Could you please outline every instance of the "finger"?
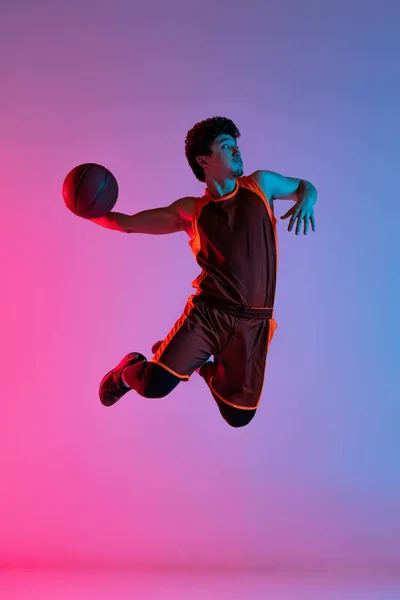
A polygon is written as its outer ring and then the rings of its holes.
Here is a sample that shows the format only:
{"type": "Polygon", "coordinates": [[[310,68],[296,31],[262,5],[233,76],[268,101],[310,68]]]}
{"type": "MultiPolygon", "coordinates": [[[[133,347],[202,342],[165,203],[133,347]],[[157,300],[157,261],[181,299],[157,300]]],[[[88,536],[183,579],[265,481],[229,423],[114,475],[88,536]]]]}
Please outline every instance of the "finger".
{"type": "Polygon", "coordinates": [[[296,220],[300,212],[300,209],[297,209],[294,213],[289,224],[288,230],[291,231],[296,220]]]}
{"type": "Polygon", "coordinates": [[[296,235],[298,235],[300,234],[302,222],[304,218],[304,216],[302,213],[298,218],[297,224],[296,227],[296,235]]]}
{"type": "Polygon", "coordinates": [[[308,217],[306,218],[305,216],[304,221],[304,235],[307,235],[308,233],[309,222],[309,218],[308,217]]]}
{"type": "Polygon", "coordinates": [[[282,216],[281,215],[281,219],[285,219],[289,217],[292,213],[293,212],[293,208],[292,208],[288,211],[282,216]]]}
{"type": "Polygon", "coordinates": [[[313,231],[315,232],[316,230],[316,226],[314,214],[313,213],[310,217],[311,222],[313,231]]]}

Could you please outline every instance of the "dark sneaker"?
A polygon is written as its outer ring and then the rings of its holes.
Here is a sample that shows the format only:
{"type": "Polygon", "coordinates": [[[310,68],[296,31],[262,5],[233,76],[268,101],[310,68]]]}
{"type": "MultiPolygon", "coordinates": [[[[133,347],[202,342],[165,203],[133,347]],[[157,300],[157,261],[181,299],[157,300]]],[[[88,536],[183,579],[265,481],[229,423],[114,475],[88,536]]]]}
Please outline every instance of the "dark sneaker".
{"type": "Polygon", "coordinates": [[[137,362],[146,360],[145,356],[139,353],[128,353],[118,365],[104,376],[100,384],[99,395],[101,403],[105,406],[111,406],[117,402],[124,395],[131,389],[122,382],[121,375],[126,367],[133,365],[137,362]]]}

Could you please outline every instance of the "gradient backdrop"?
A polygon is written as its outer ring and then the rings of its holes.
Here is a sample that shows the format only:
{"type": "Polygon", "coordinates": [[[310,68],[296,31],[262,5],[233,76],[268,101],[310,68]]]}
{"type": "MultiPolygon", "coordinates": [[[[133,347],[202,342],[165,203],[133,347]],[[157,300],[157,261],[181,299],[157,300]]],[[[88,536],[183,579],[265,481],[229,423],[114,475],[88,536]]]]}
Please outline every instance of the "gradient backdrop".
{"type": "MultiPolygon", "coordinates": [[[[2,564],[150,564],[215,566],[400,565],[400,525],[399,244],[398,153],[400,89],[398,28],[400,9],[396,2],[367,0],[248,2],[212,0],[44,2],[16,1],[3,6],[0,27],[1,286],[0,557],[2,564]],[[279,221],[280,265],[276,303],[278,329],[270,349],[262,401],[256,418],[246,429],[232,430],[222,419],[203,381],[196,376],[163,400],[144,400],[133,392],[111,410],[99,404],[98,387],[101,377],[130,350],[150,354],[151,344],[164,337],[180,315],[198,272],[184,232],[168,236],[130,236],[106,230],[72,215],[63,204],[60,185],[74,165],[91,160],[108,166],[119,180],[120,196],[115,210],[130,213],[167,204],[184,195],[201,195],[204,188],[191,173],[184,156],[184,137],[195,122],[214,115],[229,116],[239,125],[246,173],[263,168],[310,180],[318,188],[317,232],[306,237],[287,232],[287,222],[279,221]]],[[[278,219],[292,204],[277,200],[275,210],[278,219]]]]}

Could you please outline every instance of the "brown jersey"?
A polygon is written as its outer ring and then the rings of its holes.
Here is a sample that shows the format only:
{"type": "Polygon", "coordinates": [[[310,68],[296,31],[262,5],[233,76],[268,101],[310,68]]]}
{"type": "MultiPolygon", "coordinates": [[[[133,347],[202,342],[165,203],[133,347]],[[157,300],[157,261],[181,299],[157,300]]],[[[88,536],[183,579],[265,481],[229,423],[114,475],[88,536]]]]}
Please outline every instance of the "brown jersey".
{"type": "Polygon", "coordinates": [[[215,398],[235,408],[252,411],[258,407],[263,386],[267,352],[277,325],[273,316],[278,256],[276,221],[268,200],[256,182],[250,176],[237,179],[235,190],[231,194],[216,200],[207,193],[197,201],[193,217],[193,237],[189,243],[203,273],[192,283],[197,292],[189,298],[182,315],[168,334],[151,360],[184,381],[213,354],[216,372],[208,383],[215,398]]]}
{"type": "Polygon", "coordinates": [[[202,272],[192,285],[198,291],[194,296],[214,297],[231,304],[240,304],[248,307],[261,308],[272,308],[274,304],[278,258],[278,247],[276,231],[276,220],[271,207],[264,193],[252,177],[246,176],[238,178],[234,192],[224,197],[215,199],[206,191],[205,195],[197,200],[193,220],[193,236],[189,243],[202,272]]]}

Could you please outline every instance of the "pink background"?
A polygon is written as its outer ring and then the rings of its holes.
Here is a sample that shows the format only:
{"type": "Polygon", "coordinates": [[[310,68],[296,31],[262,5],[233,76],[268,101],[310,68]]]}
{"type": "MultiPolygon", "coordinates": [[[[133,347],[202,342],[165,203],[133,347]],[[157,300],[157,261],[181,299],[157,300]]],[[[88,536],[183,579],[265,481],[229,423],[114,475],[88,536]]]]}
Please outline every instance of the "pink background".
{"type": "MultiPolygon", "coordinates": [[[[399,7],[387,1],[279,2],[207,0],[62,2],[24,1],[11,2],[1,9],[0,42],[1,273],[1,438],[0,559],[3,564],[99,564],[231,566],[362,564],[400,564],[399,319],[398,225],[400,216],[397,183],[399,122],[398,37],[399,7]],[[239,125],[246,174],[259,167],[310,180],[318,188],[317,233],[300,237],[287,233],[287,222],[279,221],[280,265],[275,315],[279,326],[270,349],[262,402],[256,418],[248,427],[235,431],[223,421],[203,381],[195,376],[164,400],[144,400],[133,392],[112,409],[103,408],[98,401],[99,379],[129,351],[141,351],[149,357],[152,343],[163,338],[180,315],[198,270],[183,232],[169,236],[129,236],[106,230],[73,216],[65,207],[60,194],[63,177],[77,163],[94,161],[108,166],[119,180],[120,194],[116,210],[129,213],[168,204],[182,195],[202,195],[203,185],[196,181],[185,160],[183,143],[187,131],[197,121],[213,115],[229,116],[239,125]]],[[[288,202],[275,202],[277,219],[292,205],[288,202]]]]}

